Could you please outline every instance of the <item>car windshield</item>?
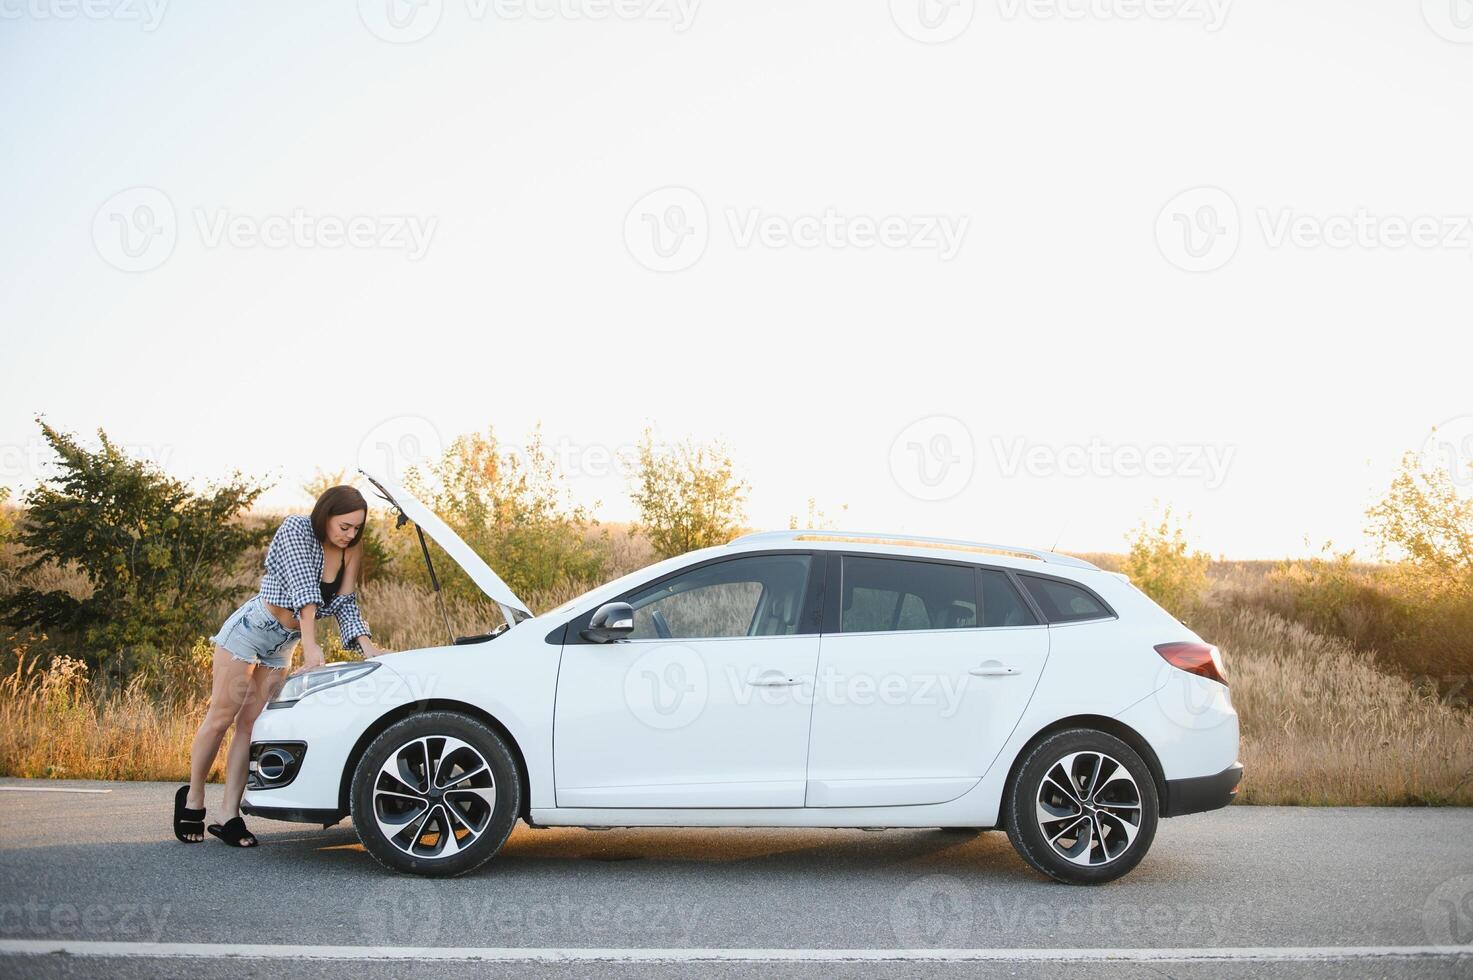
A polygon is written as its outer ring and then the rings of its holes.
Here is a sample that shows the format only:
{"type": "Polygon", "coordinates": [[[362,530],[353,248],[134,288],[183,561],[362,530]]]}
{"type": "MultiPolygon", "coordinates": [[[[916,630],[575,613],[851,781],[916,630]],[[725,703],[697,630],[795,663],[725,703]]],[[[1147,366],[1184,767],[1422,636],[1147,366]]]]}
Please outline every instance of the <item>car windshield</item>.
{"type": "Polygon", "coordinates": [[[608,595],[617,595],[643,582],[687,563],[693,557],[688,553],[645,566],[604,584],[596,587],[558,606],[543,615],[548,616],[559,615],[587,602],[608,595]]]}

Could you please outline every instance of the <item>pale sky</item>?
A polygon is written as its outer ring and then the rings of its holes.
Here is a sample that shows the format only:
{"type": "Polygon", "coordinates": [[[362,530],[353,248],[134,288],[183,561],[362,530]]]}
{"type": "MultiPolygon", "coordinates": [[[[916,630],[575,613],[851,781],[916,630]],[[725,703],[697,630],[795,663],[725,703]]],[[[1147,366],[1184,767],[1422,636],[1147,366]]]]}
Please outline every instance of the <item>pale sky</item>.
{"type": "Polygon", "coordinates": [[[5,340],[0,392],[0,484],[23,490],[38,477],[37,412],[69,431],[108,433],[178,475],[202,481],[239,469],[278,482],[265,504],[304,508],[311,474],[385,462],[488,426],[516,444],[537,424],[568,465],[572,493],[607,520],[632,518],[623,471],[613,463],[651,422],[663,438],[725,439],[752,485],[750,524],[780,528],[812,498],[846,529],[932,534],[1081,551],[1122,549],[1124,533],[1160,501],[1190,514],[1194,542],[1231,558],[1303,554],[1306,540],[1363,548],[1364,510],[1388,484],[1396,460],[1442,423],[1447,448],[1473,460],[1470,293],[1473,282],[1473,7],[1465,0],[484,0],[179,5],[156,0],[0,0],[0,81],[8,94],[0,166],[5,340]]]}

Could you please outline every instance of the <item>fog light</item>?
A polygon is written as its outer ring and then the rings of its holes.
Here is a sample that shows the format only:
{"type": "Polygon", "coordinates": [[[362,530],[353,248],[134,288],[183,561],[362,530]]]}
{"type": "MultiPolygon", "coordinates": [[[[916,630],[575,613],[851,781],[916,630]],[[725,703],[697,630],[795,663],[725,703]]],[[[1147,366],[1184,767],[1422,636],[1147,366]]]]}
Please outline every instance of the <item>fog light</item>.
{"type": "Polygon", "coordinates": [[[302,742],[267,742],[263,743],[252,743],[247,778],[247,788],[259,790],[280,788],[290,784],[300,769],[306,750],[306,744],[302,742]]]}

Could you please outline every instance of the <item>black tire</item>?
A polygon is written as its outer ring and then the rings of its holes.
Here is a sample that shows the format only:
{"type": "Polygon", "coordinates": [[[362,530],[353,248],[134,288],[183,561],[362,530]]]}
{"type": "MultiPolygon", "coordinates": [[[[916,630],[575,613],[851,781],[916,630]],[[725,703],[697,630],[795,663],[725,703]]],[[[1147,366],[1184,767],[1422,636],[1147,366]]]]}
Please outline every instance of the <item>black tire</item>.
{"type": "Polygon", "coordinates": [[[1004,795],[1004,811],[1009,839],[1021,857],[1032,867],[1055,880],[1070,884],[1099,884],[1119,878],[1133,869],[1149,850],[1159,821],[1159,801],[1151,770],[1130,746],[1112,735],[1089,729],[1071,729],[1048,736],[1028,751],[1004,795]],[[1096,754],[1124,769],[1130,778],[1126,781],[1102,760],[1093,778],[1109,785],[1091,785],[1089,773],[1090,758],[1096,754]],[[1048,823],[1047,835],[1039,814],[1040,791],[1061,816],[1048,823]],[[1076,778],[1067,794],[1054,778],[1063,776],[1062,764],[1072,757],[1076,778]],[[1139,822],[1133,823],[1128,802],[1132,793],[1138,798],[1139,822]],[[1064,815],[1074,808],[1080,812],[1078,818],[1064,815]],[[1059,846],[1050,843],[1050,835],[1057,835],[1059,846]],[[1075,850],[1072,859],[1061,851],[1075,850]]]}
{"type": "Polygon", "coordinates": [[[413,715],[389,727],[371,743],[356,765],[350,793],[351,816],[360,840],[375,859],[392,871],[434,877],[452,877],[472,871],[497,854],[517,821],[523,792],[511,751],[502,737],[477,719],[456,712],[436,711],[413,715]],[[395,788],[393,777],[381,774],[381,768],[397,755],[395,766],[404,777],[395,788]],[[380,823],[380,816],[389,821],[405,820],[402,833],[392,838],[380,823]],[[416,768],[416,745],[422,743],[429,766],[416,768]],[[485,765],[486,775],[456,775],[475,768],[477,754],[485,765]],[[426,768],[443,776],[438,790],[421,770],[426,768]],[[386,795],[381,791],[407,788],[414,792],[386,795]],[[456,747],[446,739],[458,739],[466,748],[456,747]],[[458,843],[471,836],[469,846],[458,843]],[[488,802],[485,790],[494,790],[488,802]],[[424,816],[416,828],[417,813],[424,816]],[[449,826],[453,839],[444,833],[449,826]]]}

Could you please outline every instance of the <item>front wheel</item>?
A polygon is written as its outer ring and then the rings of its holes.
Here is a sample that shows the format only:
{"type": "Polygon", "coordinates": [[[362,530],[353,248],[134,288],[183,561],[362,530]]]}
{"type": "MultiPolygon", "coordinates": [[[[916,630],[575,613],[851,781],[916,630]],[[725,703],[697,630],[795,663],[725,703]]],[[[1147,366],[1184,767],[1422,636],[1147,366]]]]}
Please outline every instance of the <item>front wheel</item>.
{"type": "Polygon", "coordinates": [[[497,853],[509,835],[520,811],[521,788],[512,754],[502,738],[479,720],[455,712],[429,712],[408,717],[385,730],[369,745],[355,769],[350,795],[353,824],[364,846],[380,863],[395,871],[430,876],[456,876],[475,869],[497,853]]]}
{"type": "Polygon", "coordinates": [[[1152,774],[1137,752],[1119,738],[1090,729],[1073,729],[1051,735],[1029,750],[1005,797],[1008,836],[1021,857],[1035,869],[1059,881],[1072,884],[1098,884],[1119,878],[1137,865],[1150,847],[1158,822],[1158,798],[1152,774]]]}

